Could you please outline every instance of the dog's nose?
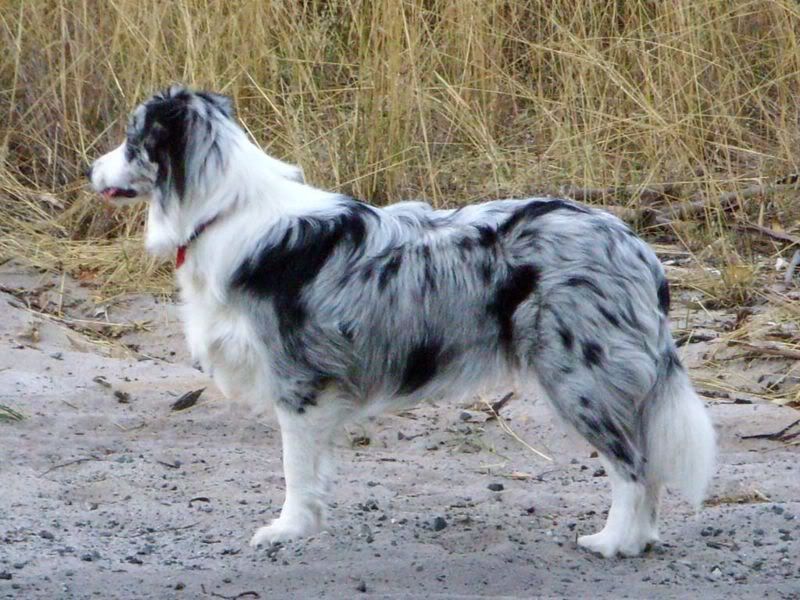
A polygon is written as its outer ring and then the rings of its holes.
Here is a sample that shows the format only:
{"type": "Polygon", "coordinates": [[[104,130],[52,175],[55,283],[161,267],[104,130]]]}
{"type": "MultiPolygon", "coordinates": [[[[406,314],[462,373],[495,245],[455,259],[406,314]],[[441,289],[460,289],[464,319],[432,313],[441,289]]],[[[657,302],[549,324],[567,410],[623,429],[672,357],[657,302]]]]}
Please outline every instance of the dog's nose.
{"type": "Polygon", "coordinates": [[[87,179],[91,180],[92,174],[93,165],[90,165],[85,169],[84,174],[87,179]]]}

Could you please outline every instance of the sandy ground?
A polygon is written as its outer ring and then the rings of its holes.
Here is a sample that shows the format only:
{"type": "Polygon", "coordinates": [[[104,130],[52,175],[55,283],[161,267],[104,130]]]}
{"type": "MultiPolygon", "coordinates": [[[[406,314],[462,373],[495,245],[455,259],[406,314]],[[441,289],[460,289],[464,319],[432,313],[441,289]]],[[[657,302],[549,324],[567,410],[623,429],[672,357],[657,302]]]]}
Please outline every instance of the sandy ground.
{"type": "MultiPolygon", "coordinates": [[[[599,530],[609,504],[608,481],[588,445],[561,430],[542,401],[516,397],[500,411],[509,426],[528,443],[554,457],[553,463],[540,459],[482,412],[455,405],[425,406],[373,422],[342,437],[341,462],[330,531],[308,540],[254,551],[246,544],[255,529],[277,515],[284,494],[277,425],[226,403],[205,376],[189,366],[173,306],[141,295],[98,308],[85,288],[55,279],[8,263],[0,271],[0,311],[0,402],[26,415],[24,420],[0,424],[0,598],[458,598],[607,597],[800,598],[800,447],[767,440],[742,440],[742,435],[778,431],[800,417],[796,410],[758,402],[746,404],[727,399],[709,400],[721,441],[721,462],[708,505],[696,517],[673,495],[665,499],[661,544],[640,558],[606,560],[576,547],[575,536],[599,530]],[[80,332],[104,321],[120,324],[98,327],[119,337],[116,344],[97,344],[80,332]],[[171,411],[171,404],[185,392],[208,386],[197,405],[185,411],[171,411]],[[72,315],[63,322],[31,312],[26,303],[58,313],[72,315]]],[[[690,364],[699,353],[690,345],[681,350],[690,364]]]]}

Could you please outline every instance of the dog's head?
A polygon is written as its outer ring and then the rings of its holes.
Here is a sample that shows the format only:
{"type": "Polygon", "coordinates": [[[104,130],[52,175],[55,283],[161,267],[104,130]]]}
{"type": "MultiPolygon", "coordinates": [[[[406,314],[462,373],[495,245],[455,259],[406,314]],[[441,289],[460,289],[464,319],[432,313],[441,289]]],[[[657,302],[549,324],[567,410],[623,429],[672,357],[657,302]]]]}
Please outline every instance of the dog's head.
{"type": "Polygon", "coordinates": [[[174,193],[180,199],[186,192],[188,180],[192,175],[189,162],[196,158],[199,150],[210,151],[219,132],[219,125],[234,118],[231,100],[223,95],[201,92],[196,93],[179,86],[174,86],[155,95],[137,107],[130,116],[124,141],[119,147],[96,160],[89,169],[88,175],[94,190],[118,204],[125,204],[140,199],[147,199],[158,193],[162,200],[174,193]]]}
{"type": "MultiPolygon", "coordinates": [[[[233,104],[229,97],[216,93],[190,90],[182,86],[174,86],[155,95],[137,107],[130,116],[125,140],[120,146],[96,160],[87,172],[92,188],[117,204],[126,204],[142,199],[153,199],[166,204],[173,198],[179,200],[205,186],[211,178],[218,179],[230,158],[230,149],[244,133],[235,122],[233,104]]],[[[298,167],[273,159],[274,170],[283,177],[303,182],[302,172],[298,167]]]]}

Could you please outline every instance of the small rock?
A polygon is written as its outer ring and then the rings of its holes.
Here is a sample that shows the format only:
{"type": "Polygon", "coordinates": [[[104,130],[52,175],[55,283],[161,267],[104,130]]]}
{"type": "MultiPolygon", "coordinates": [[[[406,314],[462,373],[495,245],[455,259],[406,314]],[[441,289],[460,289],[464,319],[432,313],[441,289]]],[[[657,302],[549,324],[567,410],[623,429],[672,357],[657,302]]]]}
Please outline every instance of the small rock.
{"type": "Polygon", "coordinates": [[[182,582],[177,582],[175,585],[175,589],[178,590],[182,590],[185,588],[185,584],[182,582]]]}
{"type": "Polygon", "coordinates": [[[468,412],[462,411],[459,415],[459,419],[462,421],[469,421],[472,419],[472,415],[468,412]]]}
{"type": "Polygon", "coordinates": [[[367,592],[367,587],[365,582],[362,580],[359,582],[356,587],[356,591],[363,593],[367,592]]]}
{"type": "Polygon", "coordinates": [[[431,522],[431,526],[434,531],[440,531],[447,527],[447,522],[442,516],[436,516],[431,522]]]}
{"type": "Polygon", "coordinates": [[[49,540],[54,540],[54,534],[50,532],[45,530],[42,530],[39,532],[39,536],[44,539],[49,540]]]}
{"type": "Polygon", "coordinates": [[[776,505],[775,505],[771,507],[772,512],[778,515],[782,514],[786,511],[785,510],[782,506],[776,505]]]}
{"type": "Polygon", "coordinates": [[[63,360],[63,353],[61,352],[55,352],[48,355],[52,358],[56,360],[63,360]]]}
{"type": "Polygon", "coordinates": [[[489,490],[497,492],[505,490],[503,484],[499,483],[491,483],[487,486],[489,490]]]}
{"type": "Polygon", "coordinates": [[[606,476],[606,472],[604,468],[600,467],[593,472],[593,477],[602,477],[606,476]]]}
{"type": "Polygon", "coordinates": [[[0,580],[11,580],[13,576],[12,575],[12,574],[6,571],[2,571],[1,573],[0,571],[0,580]]]}

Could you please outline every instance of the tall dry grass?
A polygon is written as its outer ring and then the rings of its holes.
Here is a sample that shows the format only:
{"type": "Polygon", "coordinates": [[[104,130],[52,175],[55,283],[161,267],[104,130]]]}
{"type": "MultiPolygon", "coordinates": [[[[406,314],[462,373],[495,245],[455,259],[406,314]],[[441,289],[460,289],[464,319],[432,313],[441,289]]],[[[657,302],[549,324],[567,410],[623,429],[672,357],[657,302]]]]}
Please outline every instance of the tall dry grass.
{"type": "MultiPolygon", "coordinates": [[[[175,80],[234,95],[242,121],[256,140],[276,156],[301,164],[311,182],[379,202],[421,196],[438,205],[465,203],[481,198],[553,191],[561,185],[614,186],[671,182],[710,194],[755,180],[797,170],[800,75],[800,7],[792,0],[627,0],[596,2],[513,0],[171,0],[8,0],[0,5],[0,198],[2,209],[0,251],[4,257],[21,254],[43,266],[64,266],[113,285],[159,286],[164,272],[142,255],[138,238],[142,220],[141,211],[107,212],[84,189],[80,174],[88,162],[120,139],[126,112],[153,91],[175,80]]],[[[722,213],[710,210],[698,229],[700,237],[726,236],[722,213]]],[[[779,220],[793,218],[788,200],[773,207],[779,220]]]]}

